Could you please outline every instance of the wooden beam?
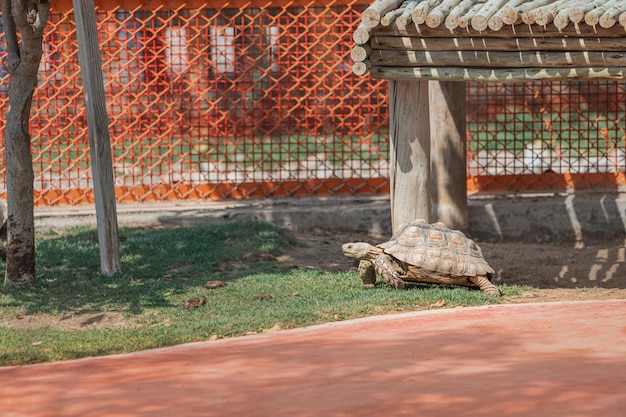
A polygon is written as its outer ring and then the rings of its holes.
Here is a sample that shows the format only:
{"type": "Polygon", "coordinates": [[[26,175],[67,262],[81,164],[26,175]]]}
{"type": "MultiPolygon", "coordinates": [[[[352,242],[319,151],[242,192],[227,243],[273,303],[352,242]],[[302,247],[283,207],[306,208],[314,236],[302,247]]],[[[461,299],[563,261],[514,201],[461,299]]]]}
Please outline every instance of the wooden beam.
{"type": "Polygon", "coordinates": [[[469,51],[473,50],[482,51],[534,51],[538,50],[545,51],[624,51],[626,46],[622,38],[575,37],[563,38],[472,38],[456,37],[430,38],[402,36],[389,36],[375,35],[370,42],[372,48],[376,50],[403,50],[426,51],[469,51]]]}
{"type": "Polygon", "coordinates": [[[403,0],[377,0],[362,12],[362,23],[365,27],[372,28],[377,26],[381,23],[381,18],[385,16],[385,14],[392,10],[396,8],[401,4],[403,0]]]}
{"type": "Polygon", "coordinates": [[[361,62],[366,60],[369,55],[371,51],[371,47],[370,46],[366,44],[367,45],[355,45],[351,51],[351,57],[353,61],[357,62],[361,62]]]}
{"type": "Polygon", "coordinates": [[[542,68],[531,68],[519,69],[515,68],[497,69],[464,68],[452,67],[431,68],[419,67],[395,67],[373,66],[369,72],[373,78],[403,81],[414,81],[433,80],[456,81],[496,82],[501,83],[519,82],[533,80],[566,80],[570,79],[589,80],[607,79],[618,80],[626,80],[626,67],[596,67],[548,69],[542,68]]]}
{"type": "Polygon", "coordinates": [[[371,66],[371,64],[369,60],[364,60],[366,61],[358,61],[353,63],[352,70],[354,74],[358,76],[362,76],[366,74],[369,70],[371,66]]]}
{"type": "Polygon", "coordinates": [[[458,28],[460,21],[465,15],[475,4],[475,0],[463,0],[456,5],[445,18],[444,24],[447,29],[452,30],[458,28]]]}
{"type": "Polygon", "coordinates": [[[600,26],[607,29],[613,27],[616,23],[617,25],[620,15],[626,11],[626,4],[622,3],[613,6],[604,12],[604,14],[600,17],[599,22],[600,26]]]}
{"type": "Polygon", "coordinates": [[[519,24],[511,26],[505,25],[499,30],[496,31],[489,29],[482,31],[477,31],[469,27],[465,28],[457,27],[451,30],[442,26],[435,28],[431,28],[425,25],[409,25],[403,29],[399,28],[395,23],[387,27],[379,26],[372,30],[372,36],[384,35],[397,36],[449,37],[495,37],[504,38],[527,37],[547,38],[550,37],[602,37],[617,38],[626,36],[626,28],[621,25],[616,25],[610,28],[594,27],[583,24],[571,24],[559,30],[552,22],[545,26],[519,24]]]}
{"type": "Polygon", "coordinates": [[[548,68],[595,67],[612,67],[626,64],[626,52],[610,51],[599,52],[567,51],[516,51],[512,52],[492,51],[415,51],[393,50],[372,50],[368,58],[373,66],[410,67],[417,66],[450,67],[495,68],[533,68],[537,67],[548,68]]]}
{"type": "Polygon", "coordinates": [[[488,0],[482,8],[472,17],[470,21],[471,27],[475,30],[479,31],[483,31],[487,29],[488,25],[489,19],[494,15],[506,4],[508,0],[488,0]]]}
{"type": "Polygon", "coordinates": [[[444,0],[439,4],[434,9],[430,10],[425,20],[426,25],[429,27],[437,27],[444,23],[446,19],[450,14],[451,10],[452,10],[460,6],[462,0],[444,0]]]}
{"type": "Polygon", "coordinates": [[[355,30],[352,37],[354,42],[358,45],[364,45],[370,40],[372,29],[367,27],[366,26],[361,24],[355,30]]]}
{"type": "Polygon", "coordinates": [[[405,27],[412,23],[412,19],[413,13],[416,7],[419,3],[416,1],[408,2],[405,7],[403,12],[399,15],[395,21],[398,27],[404,28],[405,27]]]}
{"type": "Polygon", "coordinates": [[[417,24],[421,24],[425,23],[427,17],[430,12],[435,7],[441,3],[441,0],[422,0],[413,8],[411,20],[417,24]]]}
{"type": "Polygon", "coordinates": [[[398,230],[401,224],[417,219],[423,219],[430,222],[432,215],[431,209],[430,150],[430,132],[428,82],[400,81],[389,81],[390,143],[390,184],[392,227],[394,232],[398,230]]]}
{"type": "Polygon", "coordinates": [[[466,117],[466,82],[429,81],[431,153],[432,208],[434,220],[443,222],[450,228],[462,230],[466,229],[468,220],[467,188],[466,117]]]}
{"type": "Polygon", "coordinates": [[[381,19],[379,23],[383,26],[388,26],[395,21],[397,17],[401,15],[405,10],[404,8],[399,8],[386,13],[381,19]]]}
{"type": "Polygon", "coordinates": [[[79,57],[83,83],[92,169],[94,185],[94,192],[100,253],[101,271],[106,274],[113,274],[120,270],[120,263],[116,207],[110,143],[100,54],[98,42],[94,0],[73,0],[79,50],[79,57]]]}

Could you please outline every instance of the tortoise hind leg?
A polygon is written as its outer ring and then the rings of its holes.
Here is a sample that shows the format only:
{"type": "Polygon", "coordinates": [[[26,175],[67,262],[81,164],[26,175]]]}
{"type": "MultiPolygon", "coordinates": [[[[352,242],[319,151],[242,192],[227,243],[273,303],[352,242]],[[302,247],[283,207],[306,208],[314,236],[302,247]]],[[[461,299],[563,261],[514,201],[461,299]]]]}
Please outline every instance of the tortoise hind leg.
{"type": "Polygon", "coordinates": [[[485,276],[476,276],[474,277],[470,277],[470,280],[475,284],[479,286],[480,290],[489,295],[494,296],[501,296],[500,290],[485,276]]]}
{"type": "Polygon", "coordinates": [[[400,273],[404,272],[395,264],[390,256],[386,255],[379,255],[375,260],[374,264],[375,268],[377,274],[382,276],[385,281],[396,289],[404,289],[405,283],[400,277],[400,273]]]}

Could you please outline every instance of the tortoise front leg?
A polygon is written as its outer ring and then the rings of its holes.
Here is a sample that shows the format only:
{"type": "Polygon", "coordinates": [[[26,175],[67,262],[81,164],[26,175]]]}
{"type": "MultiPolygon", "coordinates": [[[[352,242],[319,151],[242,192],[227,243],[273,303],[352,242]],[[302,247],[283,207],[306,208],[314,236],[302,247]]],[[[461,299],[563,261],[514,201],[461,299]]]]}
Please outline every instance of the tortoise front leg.
{"type": "Polygon", "coordinates": [[[384,254],[378,256],[375,260],[375,269],[376,273],[382,276],[385,281],[396,289],[403,289],[406,283],[400,278],[400,274],[404,272],[401,268],[394,263],[392,259],[389,255],[384,254]]]}
{"type": "Polygon", "coordinates": [[[365,288],[374,288],[376,281],[376,273],[374,265],[372,261],[368,260],[362,260],[359,262],[358,271],[360,276],[362,280],[363,286],[365,288]]]}

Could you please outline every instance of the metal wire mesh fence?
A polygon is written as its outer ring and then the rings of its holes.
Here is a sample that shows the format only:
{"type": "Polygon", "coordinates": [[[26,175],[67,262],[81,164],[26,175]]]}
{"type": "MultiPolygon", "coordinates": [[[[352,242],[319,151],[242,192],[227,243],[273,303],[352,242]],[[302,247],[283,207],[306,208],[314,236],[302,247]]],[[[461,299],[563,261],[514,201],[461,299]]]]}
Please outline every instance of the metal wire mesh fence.
{"type": "MultiPolygon", "coordinates": [[[[388,121],[385,82],[352,75],[349,40],[365,6],[353,1],[254,4],[201,7],[182,1],[176,7],[156,1],[136,6],[100,6],[97,16],[112,140],[117,201],[149,201],[270,196],[388,193],[388,121]]],[[[624,141],[626,94],[623,83],[596,82],[590,83],[469,84],[468,93],[468,182],[470,191],[554,189],[569,186],[619,185],[625,183],[626,159],[624,141]]],[[[76,204],[93,201],[86,128],[74,24],[71,10],[53,10],[46,37],[39,85],[33,101],[32,140],[37,205],[76,204]]],[[[8,79],[5,50],[0,50],[0,103],[6,116],[8,79]]],[[[4,167],[0,172],[0,198],[4,193],[4,167]]]]}
{"type": "Polygon", "coordinates": [[[468,93],[468,162],[469,189],[473,191],[494,191],[560,190],[570,188],[610,187],[615,188],[625,184],[626,160],[626,84],[622,82],[596,81],[592,82],[541,82],[510,84],[469,84],[468,93]]]}

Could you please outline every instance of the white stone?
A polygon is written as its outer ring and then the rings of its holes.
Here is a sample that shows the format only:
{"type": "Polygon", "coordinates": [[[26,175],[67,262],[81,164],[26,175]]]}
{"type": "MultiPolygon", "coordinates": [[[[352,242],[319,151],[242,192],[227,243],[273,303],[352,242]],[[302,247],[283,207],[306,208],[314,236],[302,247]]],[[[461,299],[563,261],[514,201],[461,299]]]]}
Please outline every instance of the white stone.
{"type": "Polygon", "coordinates": [[[536,174],[540,174],[553,169],[558,163],[558,156],[543,140],[536,140],[527,144],[523,152],[523,162],[527,172],[536,174]]]}

